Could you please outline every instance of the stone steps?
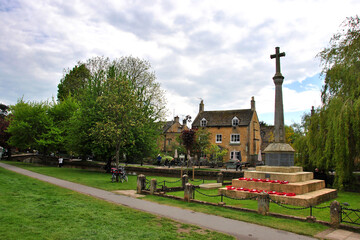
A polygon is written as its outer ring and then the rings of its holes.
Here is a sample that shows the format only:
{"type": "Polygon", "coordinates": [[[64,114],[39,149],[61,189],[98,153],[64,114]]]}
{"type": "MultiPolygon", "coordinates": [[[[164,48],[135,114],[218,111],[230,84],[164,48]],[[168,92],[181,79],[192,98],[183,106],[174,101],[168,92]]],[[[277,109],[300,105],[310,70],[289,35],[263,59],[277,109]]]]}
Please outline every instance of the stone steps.
{"type": "MultiPolygon", "coordinates": [[[[273,194],[269,195],[271,199],[283,204],[287,204],[297,206],[307,207],[311,206],[315,206],[321,203],[332,199],[337,197],[337,190],[333,189],[324,188],[322,189],[307,193],[294,196],[287,196],[275,195],[273,194]]],[[[245,191],[232,190],[228,190],[225,188],[219,188],[219,194],[221,193],[227,196],[234,198],[248,198],[260,195],[258,193],[253,193],[245,191]]]]}
{"type": "Polygon", "coordinates": [[[279,184],[264,182],[258,182],[233,179],[232,182],[232,186],[236,188],[240,188],[241,187],[250,189],[254,189],[270,191],[293,193],[297,194],[297,195],[319,190],[325,188],[325,182],[322,180],[317,180],[315,179],[302,182],[291,183],[285,184],[279,184]]]}

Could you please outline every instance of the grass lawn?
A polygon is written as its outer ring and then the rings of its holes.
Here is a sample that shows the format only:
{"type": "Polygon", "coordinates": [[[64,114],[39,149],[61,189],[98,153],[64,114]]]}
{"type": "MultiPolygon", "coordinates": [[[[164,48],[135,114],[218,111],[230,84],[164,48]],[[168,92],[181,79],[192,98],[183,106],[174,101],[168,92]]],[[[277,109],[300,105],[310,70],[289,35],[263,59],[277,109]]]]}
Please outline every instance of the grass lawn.
{"type": "MultiPolygon", "coordinates": [[[[289,209],[280,206],[274,203],[270,203],[270,212],[302,217],[310,216],[310,210],[309,208],[302,210],[296,210],[299,209],[303,207],[286,205],[286,206],[297,209],[295,210],[289,209]]],[[[335,199],[339,202],[342,203],[346,202],[350,204],[350,208],[355,209],[360,209],[360,193],[338,192],[338,197],[335,199]]],[[[223,196],[223,201],[228,205],[244,208],[257,210],[257,201],[253,200],[236,200],[224,197],[223,196]]],[[[312,208],[312,216],[314,216],[319,220],[330,222],[330,208],[318,209],[312,208]]],[[[195,191],[195,199],[208,202],[217,203],[221,201],[221,197],[208,197],[201,194],[195,191]]],[[[217,189],[208,190],[202,189],[196,189],[200,192],[209,195],[218,195],[217,189]]],[[[182,190],[181,192],[174,192],[168,193],[175,196],[179,196],[183,197],[184,194],[182,190]]],[[[329,206],[332,201],[335,200],[331,200],[318,205],[317,207],[329,206]]]]}
{"type": "Polygon", "coordinates": [[[230,236],[203,229],[191,225],[179,223],[171,220],[117,205],[100,200],[46,183],[0,168],[0,227],[1,239],[95,239],[234,239],[230,236]]]}
{"type": "MultiPolygon", "coordinates": [[[[75,168],[63,168],[44,166],[40,166],[29,163],[6,161],[2,162],[9,164],[42,174],[81,184],[97,188],[109,191],[122,190],[131,190],[136,189],[137,180],[137,176],[132,175],[128,175],[128,182],[120,183],[111,183],[111,174],[75,168]]],[[[157,179],[158,184],[163,184],[163,181],[168,181],[165,183],[167,187],[172,187],[181,186],[181,181],[176,182],[175,181],[179,180],[181,178],[174,178],[154,176],[147,176],[148,181],[153,178],[157,179]],[[168,182],[175,182],[176,183],[170,183],[168,182]]],[[[205,183],[217,182],[214,180],[205,180],[205,183]]],[[[195,182],[195,184],[199,184],[199,182],[195,182]]]]}
{"type": "MultiPolygon", "coordinates": [[[[318,224],[309,223],[293,220],[289,220],[238,211],[211,206],[202,205],[194,203],[189,203],[148,195],[144,198],[147,200],[194,210],[249,222],[285,230],[306,235],[313,235],[328,228],[328,227],[318,224]]],[[[136,189],[136,176],[129,176],[129,182],[125,183],[110,183],[110,174],[101,173],[78,169],[63,168],[36,166],[31,164],[16,162],[6,162],[32,171],[78,183],[99,188],[110,191],[124,189],[136,189]]],[[[336,200],[340,202],[346,202],[350,203],[350,207],[355,209],[360,208],[360,193],[339,192],[339,196],[336,200]]],[[[310,209],[300,210],[292,210],[281,207],[273,203],[270,203],[270,211],[272,212],[296,216],[305,217],[310,215],[310,209]]],[[[253,200],[234,200],[224,197],[224,201],[227,205],[231,205],[251,209],[257,209],[257,201],[253,200]]],[[[329,221],[329,208],[319,210],[313,208],[313,216],[320,220],[329,221]]],[[[220,197],[207,197],[195,192],[195,199],[205,201],[217,203],[220,202],[220,197]]],[[[158,183],[165,181],[173,181],[178,179],[172,178],[147,176],[147,179],[156,178],[158,183]]],[[[205,190],[201,189],[200,191],[209,195],[217,195],[217,190],[205,190]]],[[[180,186],[181,182],[165,184],[169,187],[174,186],[180,186]]],[[[183,197],[184,193],[182,192],[168,193],[173,195],[183,197]]],[[[331,201],[319,205],[322,206],[328,206],[331,201]]],[[[293,208],[300,208],[295,206],[293,208]]],[[[197,181],[195,184],[199,184],[197,181]]]]}

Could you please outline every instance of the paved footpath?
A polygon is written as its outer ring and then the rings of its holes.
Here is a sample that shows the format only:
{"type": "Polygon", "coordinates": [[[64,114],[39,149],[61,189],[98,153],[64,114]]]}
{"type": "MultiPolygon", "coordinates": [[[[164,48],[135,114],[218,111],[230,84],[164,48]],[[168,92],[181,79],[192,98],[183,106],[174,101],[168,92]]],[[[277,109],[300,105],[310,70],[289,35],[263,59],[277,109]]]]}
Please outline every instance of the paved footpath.
{"type": "Polygon", "coordinates": [[[258,225],[212,215],[202,213],[170,206],[163,205],[143,200],[117,194],[107,191],[67,181],[44,175],[33,172],[7,164],[0,163],[0,167],[46,182],[65,188],[72,190],[101,199],[118,204],[168,218],[181,222],[196,225],[205,228],[232,235],[238,239],[245,240],[306,240],[315,239],[315,238],[299,235],[284,231],[258,225]]]}

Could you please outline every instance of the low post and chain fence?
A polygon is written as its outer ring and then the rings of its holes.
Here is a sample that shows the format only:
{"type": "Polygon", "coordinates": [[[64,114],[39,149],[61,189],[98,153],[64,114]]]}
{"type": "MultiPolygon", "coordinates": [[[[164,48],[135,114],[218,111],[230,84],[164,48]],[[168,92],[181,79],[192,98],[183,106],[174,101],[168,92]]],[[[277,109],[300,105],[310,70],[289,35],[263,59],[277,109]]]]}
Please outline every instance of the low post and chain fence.
{"type": "MultiPolygon", "coordinates": [[[[156,179],[152,179],[153,185],[152,183],[153,189],[151,189],[151,181],[147,180],[145,176],[139,174],[138,179],[138,193],[140,188],[152,194],[155,192],[165,191],[165,192],[173,190],[175,191],[184,190],[184,196],[183,200],[188,201],[195,200],[196,194],[211,198],[220,198],[218,205],[225,206],[224,198],[231,199],[236,201],[253,200],[258,200],[258,213],[265,215],[269,214],[269,203],[272,203],[289,210],[299,211],[309,209],[309,216],[304,220],[312,222],[316,222],[316,218],[313,211],[315,209],[319,210],[330,209],[330,221],[328,224],[335,228],[339,228],[341,222],[351,224],[360,225],[360,209],[355,209],[349,208],[347,203],[341,204],[334,200],[330,205],[322,206],[317,206],[295,207],[284,204],[272,198],[269,194],[265,193],[245,198],[232,197],[223,193],[217,194],[207,194],[199,190],[199,186],[193,185],[188,181],[205,183],[205,179],[195,180],[190,180],[186,174],[180,179],[173,181],[164,180],[156,184],[156,179]],[[181,186],[169,188],[168,185],[178,183],[181,182],[181,186]],[[161,188],[156,188],[157,186],[161,188]]],[[[257,211],[255,210],[238,208],[241,210],[246,210],[257,211]]],[[[236,207],[232,207],[230,208],[236,209],[236,207]]],[[[282,214],[274,214],[278,216],[282,214]]]]}

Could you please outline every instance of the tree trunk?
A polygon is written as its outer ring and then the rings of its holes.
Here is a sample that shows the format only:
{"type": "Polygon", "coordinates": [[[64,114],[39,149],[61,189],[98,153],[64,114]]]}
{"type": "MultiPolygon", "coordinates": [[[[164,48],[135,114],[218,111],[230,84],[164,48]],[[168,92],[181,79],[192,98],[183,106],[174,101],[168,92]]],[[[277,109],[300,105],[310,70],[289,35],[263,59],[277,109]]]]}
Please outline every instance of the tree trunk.
{"type": "MultiPolygon", "coordinates": [[[[116,168],[119,169],[119,151],[120,151],[119,147],[117,147],[116,152],[116,168]]],[[[120,175],[116,174],[116,182],[119,182],[119,176],[120,175]]]]}

